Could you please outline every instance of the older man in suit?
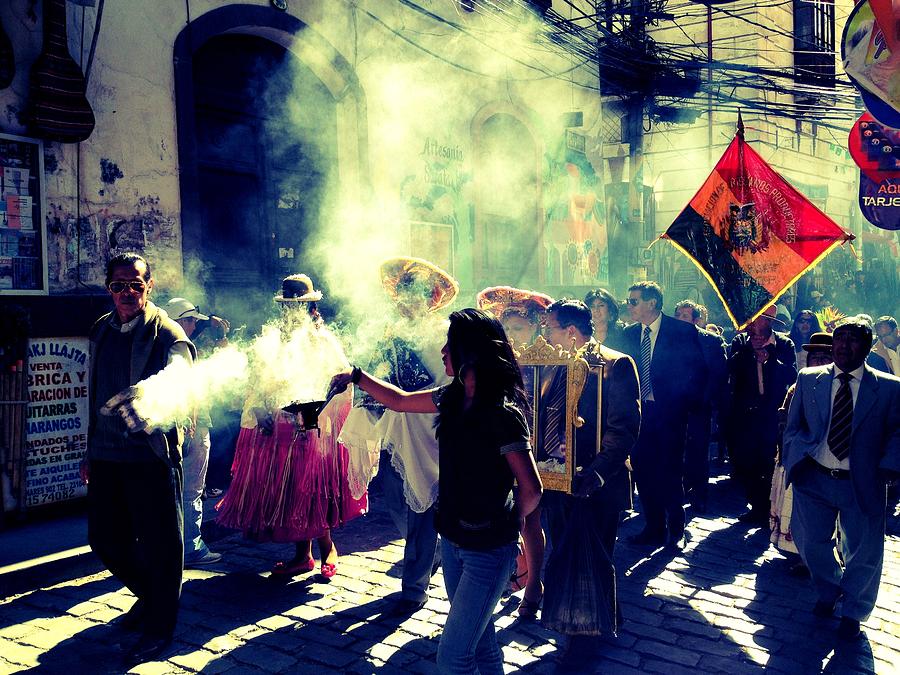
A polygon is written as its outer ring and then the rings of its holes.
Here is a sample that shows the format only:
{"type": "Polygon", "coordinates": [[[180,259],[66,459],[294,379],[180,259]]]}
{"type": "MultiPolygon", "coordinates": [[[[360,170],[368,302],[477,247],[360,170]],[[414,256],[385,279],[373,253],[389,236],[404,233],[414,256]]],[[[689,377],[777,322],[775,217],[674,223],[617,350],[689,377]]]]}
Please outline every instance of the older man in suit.
{"type": "MultiPolygon", "coordinates": [[[[576,300],[559,300],[548,307],[544,331],[548,342],[579,349],[593,369],[578,404],[578,413],[585,423],[575,431],[576,482],[574,496],[545,490],[542,502],[552,545],[557,546],[565,531],[575,502],[579,498],[589,500],[603,547],[611,564],[621,511],[631,506],[631,480],[625,462],[638,437],[641,421],[638,379],[634,362],[626,355],[603,346],[592,338],[593,324],[591,312],[585,304],[576,300]],[[595,373],[601,362],[603,367],[599,393],[595,373]],[[600,408],[598,412],[598,392],[600,396],[600,408]]],[[[571,636],[560,666],[560,672],[578,672],[598,646],[597,641],[586,636],[571,636]]],[[[618,616],[615,592],[615,567],[602,560],[597,560],[597,569],[582,572],[601,580],[610,604],[610,616],[618,616]]],[[[561,579],[547,578],[547,597],[556,592],[561,579]]]]}
{"type": "Polygon", "coordinates": [[[121,622],[123,628],[139,630],[142,635],[126,656],[128,666],[157,658],[171,642],[176,625],[182,578],[183,553],[181,428],[131,433],[121,417],[101,414],[101,408],[108,400],[134,384],[156,374],[179,358],[191,363],[197,354],[181,327],[148,300],[154,284],[148,261],[134,253],[123,253],[108,262],[106,282],[116,310],[101,317],[90,331],[90,414],[88,436],[88,535],[90,546],[110,572],[136,596],[137,600],[121,622]]]}
{"type": "Polygon", "coordinates": [[[633,324],[625,329],[625,351],[635,362],[638,368],[642,406],[641,432],[631,456],[632,465],[645,519],[644,530],[629,540],[639,545],[683,547],[685,522],[683,480],[684,449],[688,414],[702,403],[708,375],[697,331],[694,326],[662,314],[663,296],[660,286],[654,282],[640,282],[629,287],[628,308],[633,324]]]}
{"type": "Polygon", "coordinates": [[[770,304],[764,312],[747,326],[747,330],[736,335],[732,341],[728,351],[729,390],[724,407],[723,426],[732,463],[732,477],[744,490],[750,509],[738,517],[739,522],[758,527],[769,527],[770,495],[779,428],[778,413],[788,389],[796,380],[796,357],[793,343],[787,334],[776,332],[772,323],[781,323],[776,317],[776,307],[770,304]]]}
{"type": "Polygon", "coordinates": [[[821,618],[833,615],[838,599],[843,599],[838,637],[851,640],[859,634],[859,623],[867,619],[874,608],[880,582],[884,545],[886,485],[900,477],[900,379],[871,369],[864,361],[872,346],[872,329],[864,322],[852,317],[839,323],[833,334],[834,364],[801,370],[785,428],[783,465],[794,488],[793,536],[803,559],[809,570],[819,598],[812,612],[821,618]],[[833,531],[839,528],[843,567],[834,556],[833,531]]]}

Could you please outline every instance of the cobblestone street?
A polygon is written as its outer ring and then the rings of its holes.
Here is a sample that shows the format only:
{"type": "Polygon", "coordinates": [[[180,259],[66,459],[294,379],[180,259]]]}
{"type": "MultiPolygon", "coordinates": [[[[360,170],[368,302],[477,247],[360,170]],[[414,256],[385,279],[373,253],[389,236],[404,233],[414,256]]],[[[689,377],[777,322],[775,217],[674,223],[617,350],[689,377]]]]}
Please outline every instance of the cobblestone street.
{"type": "MultiPolygon", "coordinates": [[[[814,600],[808,581],[789,575],[789,562],[768,546],[768,533],[739,524],[735,517],[741,505],[729,493],[732,483],[723,477],[712,487],[711,512],[722,516],[693,517],[690,526],[691,541],[684,552],[646,551],[619,544],[616,555],[625,620],[617,638],[608,639],[601,659],[585,666],[585,672],[622,673],[813,673],[896,672],[900,661],[900,546],[896,517],[888,520],[890,532],[878,606],[857,643],[839,643],[836,638],[837,619],[817,619],[810,613],[814,600]]],[[[211,546],[224,554],[224,563],[213,570],[186,572],[178,632],[165,662],[142,664],[133,673],[209,673],[436,672],[434,656],[448,607],[440,575],[435,575],[426,607],[404,621],[380,615],[398,590],[402,548],[386,514],[381,513],[376,495],[373,513],[350,524],[334,536],[341,556],[337,577],[325,584],[313,572],[284,585],[267,578],[271,564],[291,552],[289,545],[255,545],[232,533],[211,546]]],[[[132,604],[132,597],[104,570],[42,587],[19,589],[0,603],[0,672],[93,673],[117,672],[122,652],[135,639],[110,623],[132,604]]],[[[561,637],[538,624],[515,621],[515,598],[498,606],[498,629],[508,672],[552,673],[561,637]]],[[[620,528],[621,539],[638,529],[640,518],[631,518],[620,528]]]]}

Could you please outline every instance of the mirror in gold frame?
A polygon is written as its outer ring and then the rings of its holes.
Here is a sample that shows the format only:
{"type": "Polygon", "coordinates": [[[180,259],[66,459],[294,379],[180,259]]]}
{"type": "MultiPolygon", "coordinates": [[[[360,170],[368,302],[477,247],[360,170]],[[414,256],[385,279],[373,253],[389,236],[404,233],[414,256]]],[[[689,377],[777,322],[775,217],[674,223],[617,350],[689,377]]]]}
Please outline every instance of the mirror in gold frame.
{"type": "Polygon", "coordinates": [[[531,407],[531,421],[532,442],[540,476],[545,490],[554,490],[571,493],[575,469],[575,428],[583,422],[577,415],[579,399],[588,377],[589,365],[585,359],[558,346],[551,345],[540,335],[533,344],[516,352],[531,407]]]}

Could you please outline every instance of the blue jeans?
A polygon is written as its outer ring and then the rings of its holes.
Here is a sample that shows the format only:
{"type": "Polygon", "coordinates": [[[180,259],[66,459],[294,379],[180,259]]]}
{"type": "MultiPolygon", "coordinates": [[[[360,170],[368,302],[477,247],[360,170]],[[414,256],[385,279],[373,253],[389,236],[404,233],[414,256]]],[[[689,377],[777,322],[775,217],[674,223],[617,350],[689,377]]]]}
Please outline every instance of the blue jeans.
{"type": "Polygon", "coordinates": [[[202,494],[204,488],[210,452],[210,436],[208,427],[197,427],[192,438],[188,438],[183,445],[183,454],[184,487],[183,494],[184,532],[184,552],[186,563],[201,558],[209,551],[201,536],[201,529],[203,513],[202,494]]]}
{"type": "Polygon", "coordinates": [[[494,627],[493,614],[514,569],[518,550],[515,543],[484,551],[464,549],[442,538],[442,561],[444,581],[451,606],[440,641],[437,657],[437,665],[441,673],[460,674],[503,675],[503,656],[497,641],[494,627]]]}
{"type": "Polygon", "coordinates": [[[434,525],[434,507],[429,507],[424,513],[418,513],[409,508],[405,499],[403,489],[403,479],[393,467],[388,452],[382,452],[380,457],[379,474],[389,512],[394,523],[404,540],[404,551],[401,592],[401,599],[423,603],[427,598],[427,591],[435,564],[440,562],[438,543],[438,535],[434,525]]]}

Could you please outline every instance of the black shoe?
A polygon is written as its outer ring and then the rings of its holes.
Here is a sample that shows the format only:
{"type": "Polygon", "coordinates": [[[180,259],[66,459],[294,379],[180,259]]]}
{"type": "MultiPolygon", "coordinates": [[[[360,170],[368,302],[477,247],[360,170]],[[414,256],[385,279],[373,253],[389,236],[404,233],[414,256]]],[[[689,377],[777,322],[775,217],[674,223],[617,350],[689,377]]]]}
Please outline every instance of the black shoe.
{"type": "Polygon", "coordinates": [[[392,618],[407,617],[413,614],[424,607],[426,600],[421,600],[399,599],[381,615],[392,618]]]}
{"type": "Polygon", "coordinates": [[[822,618],[827,618],[833,615],[837,602],[837,597],[834,600],[828,601],[823,600],[817,601],[812,611],[815,616],[822,618]]]}
{"type": "Polygon", "coordinates": [[[755,509],[752,509],[740,515],[737,519],[740,523],[758,527],[768,527],[769,522],[769,518],[768,514],[764,514],[755,509]]]}
{"type": "Polygon", "coordinates": [[[126,665],[132,666],[151,661],[157,660],[169,646],[172,641],[172,637],[160,637],[144,634],[127,654],[124,660],[126,665]]]}
{"type": "Polygon", "coordinates": [[[557,661],[556,673],[581,673],[593,671],[593,667],[588,665],[597,658],[600,652],[598,638],[591,636],[580,636],[574,635],[569,637],[564,648],[557,661]]]}
{"type": "Polygon", "coordinates": [[[690,536],[688,532],[684,531],[677,536],[671,536],[667,538],[666,544],[666,548],[676,550],[683,551],[687,544],[690,540],[690,536]]]}
{"type": "Polygon", "coordinates": [[[223,490],[218,488],[214,488],[208,487],[203,491],[202,498],[205,499],[212,499],[217,498],[222,496],[223,490]]]}
{"type": "Polygon", "coordinates": [[[810,574],[809,570],[803,562],[797,562],[790,566],[788,570],[788,574],[794,577],[801,578],[809,578],[810,574]]]}
{"type": "Polygon", "coordinates": [[[145,608],[143,600],[138,599],[129,610],[115,621],[116,625],[127,631],[137,631],[142,629],[145,615],[145,608]]]}
{"type": "Polygon", "coordinates": [[[645,529],[638,534],[627,538],[628,543],[639,546],[648,546],[661,547],[665,545],[666,541],[664,535],[649,532],[645,529]]]}
{"type": "Polygon", "coordinates": [[[860,633],[860,621],[847,617],[842,617],[837,632],[839,639],[846,641],[852,641],[859,637],[860,633]]]}

